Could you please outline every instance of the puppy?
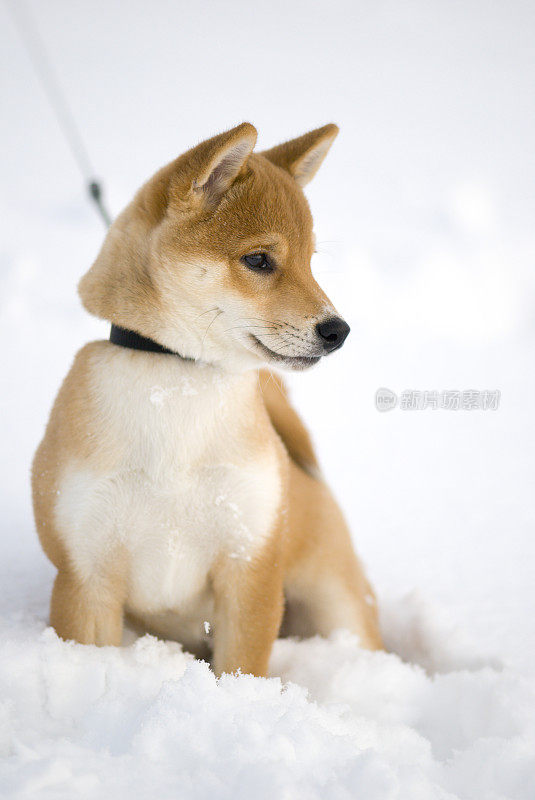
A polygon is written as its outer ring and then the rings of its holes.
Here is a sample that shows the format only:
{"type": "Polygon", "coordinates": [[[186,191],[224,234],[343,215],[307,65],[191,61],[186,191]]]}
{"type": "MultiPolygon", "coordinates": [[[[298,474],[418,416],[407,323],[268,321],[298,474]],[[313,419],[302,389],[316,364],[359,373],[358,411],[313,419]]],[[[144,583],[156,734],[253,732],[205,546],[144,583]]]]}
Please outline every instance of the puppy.
{"type": "Polygon", "coordinates": [[[302,188],[315,174],[339,130],[332,123],[265,152],[253,153],[258,132],[245,122],[194,147],[152,176],[113,224],[95,262],[78,286],[86,310],[112,323],[111,341],[95,341],[80,350],[57,396],[44,437],[35,456],[32,473],[35,520],[43,549],[58,570],[51,598],[51,623],[61,637],[88,644],[120,645],[125,614],[145,630],[176,640],[200,657],[211,658],[214,671],[266,675],[272,645],[282,627],[283,634],[307,636],[343,627],[359,635],[363,647],[380,648],[375,599],[353,549],[344,519],[320,473],[309,436],[289,401],[280,377],[261,368],[306,369],[341,346],[350,330],[311,275],[310,262],[314,247],[312,219],[302,188]]]}

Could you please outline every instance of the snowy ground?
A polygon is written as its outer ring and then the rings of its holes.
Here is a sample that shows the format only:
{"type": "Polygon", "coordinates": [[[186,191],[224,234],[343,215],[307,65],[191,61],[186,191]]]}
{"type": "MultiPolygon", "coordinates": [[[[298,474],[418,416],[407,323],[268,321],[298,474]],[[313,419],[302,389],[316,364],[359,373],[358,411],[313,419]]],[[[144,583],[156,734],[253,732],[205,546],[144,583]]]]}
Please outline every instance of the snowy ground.
{"type": "Polygon", "coordinates": [[[175,644],[143,638],[119,650],[99,650],[61,643],[47,627],[47,607],[53,572],[36,543],[29,500],[28,469],[55,393],[76,349],[86,340],[106,335],[106,327],[81,312],[74,285],[93,259],[102,237],[102,226],[80,191],[80,181],[3,5],[0,9],[2,97],[0,232],[0,334],[4,343],[2,364],[0,586],[0,796],[8,798],[317,798],[381,800],[531,800],[535,796],[534,413],[535,210],[533,5],[525,3],[353,2],[189,3],[94,3],[30,2],[116,212],[150,173],[195,141],[247,118],[258,126],[263,146],[332,120],[343,132],[309,192],[320,246],[315,273],[353,327],[345,349],[310,374],[292,377],[293,397],[313,430],[324,467],[351,521],[356,543],[378,592],[389,654],[367,654],[342,632],[330,641],[277,642],[268,681],[239,676],[217,680],[175,644]],[[376,411],[372,400],[379,385],[395,390],[500,389],[501,403],[498,411],[376,411]]]}

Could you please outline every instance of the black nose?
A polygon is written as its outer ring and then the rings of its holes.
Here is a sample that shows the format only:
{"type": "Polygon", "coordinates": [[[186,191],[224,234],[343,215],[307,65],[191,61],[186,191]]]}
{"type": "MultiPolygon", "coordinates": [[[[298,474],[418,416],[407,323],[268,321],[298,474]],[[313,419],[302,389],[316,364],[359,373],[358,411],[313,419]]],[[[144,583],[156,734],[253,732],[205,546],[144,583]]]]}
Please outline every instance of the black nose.
{"type": "Polygon", "coordinates": [[[342,346],[350,331],[349,325],[342,319],[338,317],[333,317],[316,324],[316,330],[322,342],[325,352],[331,352],[342,346]]]}

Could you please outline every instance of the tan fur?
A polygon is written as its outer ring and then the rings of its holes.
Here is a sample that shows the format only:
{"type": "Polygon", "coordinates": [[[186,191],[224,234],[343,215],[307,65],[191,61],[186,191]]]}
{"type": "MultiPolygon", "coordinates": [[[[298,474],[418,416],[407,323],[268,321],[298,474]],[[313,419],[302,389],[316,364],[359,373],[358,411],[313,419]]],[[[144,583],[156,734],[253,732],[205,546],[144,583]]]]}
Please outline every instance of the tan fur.
{"type": "Polygon", "coordinates": [[[356,632],[365,647],[381,647],[374,597],[352,548],[346,524],[320,473],[309,435],[290,403],[283,383],[272,367],[303,369],[323,355],[315,325],[336,313],[309,271],[314,242],[311,216],[301,188],[314,175],[338,130],[332,124],[262,154],[253,153],[257,131],[246,123],[197,146],[158,172],[141,190],[112,226],[94,265],[79,283],[82,301],[90,312],[153,339],[185,357],[129,350],[107,342],[93,342],[80,351],[60,390],[33,465],[32,482],[36,524],[44,550],[58,570],[51,601],[51,621],[60,636],[84,643],[120,644],[125,612],[145,629],[176,638],[195,653],[212,651],[215,672],[239,670],[265,676],[272,645],[279,631],[297,635],[326,634],[340,626],[356,632]],[[261,273],[244,267],[243,256],[263,251],[275,268],[261,273]]]}
{"type": "Polygon", "coordinates": [[[290,457],[304,471],[317,477],[319,476],[319,467],[309,433],[295,410],[291,405],[285,385],[280,375],[266,370],[261,370],[259,376],[260,385],[263,399],[269,414],[273,427],[284,443],[290,457]]]}

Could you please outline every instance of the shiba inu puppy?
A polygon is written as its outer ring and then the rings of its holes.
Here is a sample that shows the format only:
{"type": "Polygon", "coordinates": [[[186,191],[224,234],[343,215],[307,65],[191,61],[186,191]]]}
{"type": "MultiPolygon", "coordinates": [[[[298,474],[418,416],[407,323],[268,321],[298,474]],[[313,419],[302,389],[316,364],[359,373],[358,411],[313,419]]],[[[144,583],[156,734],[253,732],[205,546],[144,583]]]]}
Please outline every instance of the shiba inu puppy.
{"type": "Polygon", "coordinates": [[[42,546],[58,571],[51,598],[51,623],[62,638],[98,645],[120,645],[125,614],[143,629],[178,640],[198,656],[211,657],[215,673],[236,671],[266,676],[272,644],[279,633],[306,636],[344,627],[358,634],[363,647],[381,647],[374,596],[354,552],[344,519],[321,475],[308,434],[289,402],[282,379],[264,368],[305,369],[341,346],[350,331],[312,276],[310,266],[314,245],[312,218],[302,187],[313,177],[339,130],[331,124],[267,151],[253,153],[258,132],[246,122],[191,149],[150,178],[110,228],[97,259],[78,287],[85,309],[112,323],[111,340],[88,343],[77,355],[57,397],[32,469],[35,519],[42,546]]]}

